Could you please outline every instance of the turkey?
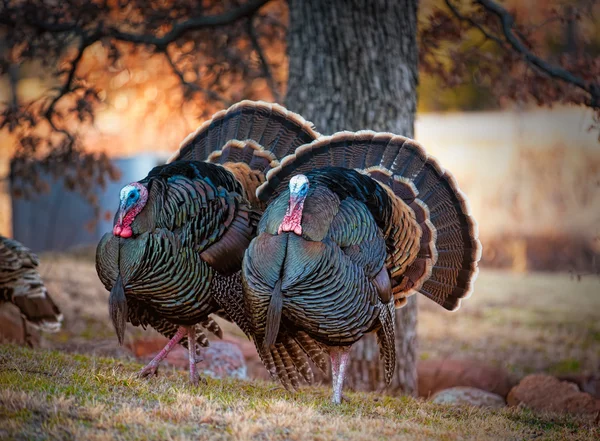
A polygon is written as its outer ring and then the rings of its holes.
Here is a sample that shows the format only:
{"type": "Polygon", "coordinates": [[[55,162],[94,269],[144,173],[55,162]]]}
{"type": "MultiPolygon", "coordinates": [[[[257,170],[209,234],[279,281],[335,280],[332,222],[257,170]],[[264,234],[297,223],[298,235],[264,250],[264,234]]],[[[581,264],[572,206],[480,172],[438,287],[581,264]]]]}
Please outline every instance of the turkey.
{"type": "Polygon", "coordinates": [[[46,332],[56,332],[60,329],[63,317],[58,308],[48,293],[38,272],[39,260],[37,256],[19,242],[15,240],[0,236],[0,302],[11,302],[19,308],[24,319],[24,331],[26,335],[25,341],[28,341],[27,334],[27,322],[36,328],[46,332]]]}
{"type": "Polygon", "coordinates": [[[458,310],[461,300],[470,295],[477,273],[481,250],[475,221],[470,214],[467,202],[450,173],[446,171],[414,141],[390,133],[360,132],[341,132],[299,148],[268,173],[267,180],[256,193],[263,200],[272,200],[260,220],[258,232],[245,253],[242,271],[245,302],[258,351],[267,352],[281,340],[281,329],[285,329],[287,339],[298,333],[307,334],[330,353],[334,403],[341,403],[343,381],[351,346],[367,333],[376,333],[387,384],[391,381],[395,364],[395,309],[403,306],[410,295],[419,292],[449,310],[458,310]]]}
{"type": "MultiPolygon", "coordinates": [[[[249,335],[251,331],[242,305],[241,264],[244,252],[255,234],[257,223],[265,204],[256,198],[255,193],[258,186],[264,182],[266,173],[278,164],[277,159],[291,153],[299,146],[316,139],[318,135],[307,121],[278,105],[259,102],[243,101],[215,115],[187,137],[167,164],[156,167],[143,180],[127,185],[121,190],[119,208],[115,216],[113,231],[104,235],[97,247],[96,266],[99,277],[110,294],[109,309],[119,342],[123,342],[126,322],[145,328],[150,326],[170,339],[164,349],[140,372],[141,376],[155,375],[160,362],[178,342],[188,348],[190,381],[197,384],[196,362],[200,361],[199,348],[209,345],[203,328],[221,337],[221,330],[210,315],[219,313],[233,320],[249,335]]],[[[300,369],[307,380],[312,380],[307,356],[325,366],[325,357],[308,337],[303,335],[286,339],[285,344],[273,349],[267,356],[279,359],[286,369],[300,369]]]]}

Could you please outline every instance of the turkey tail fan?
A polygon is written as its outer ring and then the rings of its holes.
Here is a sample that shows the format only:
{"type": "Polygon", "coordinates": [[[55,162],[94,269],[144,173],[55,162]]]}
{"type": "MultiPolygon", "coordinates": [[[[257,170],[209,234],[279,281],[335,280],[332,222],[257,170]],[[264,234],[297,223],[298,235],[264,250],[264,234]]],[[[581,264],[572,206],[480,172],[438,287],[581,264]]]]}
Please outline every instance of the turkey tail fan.
{"type": "Polygon", "coordinates": [[[383,210],[390,214],[387,220],[390,237],[387,241],[389,258],[386,263],[393,279],[393,290],[396,307],[404,306],[407,296],[419,292],[451,311],[459,308],[461,299],[466,298],[471,294],[478,271],[478,262],[481,256],[481,245],[478,239],[477,225],[471,214],[467,199],[460,190],[453,176],[447,171],[414,140],[389,133],[379,133],[371,131],[340,132],[330,136],[320,138],[296,149],[295,153],[282,159],[279,165],[267,173],[267,181],[258,188],[257,195],[262,201],[269,201],[283,191],[293,175],[327,167],[344,167],[358,170],[378,181],[388,194],[392,193],[396,197],[379,199],[384,202],[389,199],[392,207],[383,210]],[[415,255],[412,242],[407,242],[402,231],[407,220],[418,225],[420,231],[415,255]],[[394,260],[408,252],[412,253],[410,259],[400,262],[394,260]],[[406,215],[406,206],[411,216],[398,219],[398,214],[406,215]],[[391,250],[390,243],[396,248],[391,250]]]}
{"type": "Polygon", "coordinates": [[[178,160],[187,160],[208,161],[222,164],[226,162],[244,162],[254,170],[268,169],[272,161],[293,153],[297,147],[311,142],[319,136],[309,121],[279,105],[265,102],[244,100],[214,114],[212,118],[201,125],[197,130],[186,137],[178,149],[169,159],[169,163],[178,160]],[[229,143],[236,139],[238,143],[229,143]]]}

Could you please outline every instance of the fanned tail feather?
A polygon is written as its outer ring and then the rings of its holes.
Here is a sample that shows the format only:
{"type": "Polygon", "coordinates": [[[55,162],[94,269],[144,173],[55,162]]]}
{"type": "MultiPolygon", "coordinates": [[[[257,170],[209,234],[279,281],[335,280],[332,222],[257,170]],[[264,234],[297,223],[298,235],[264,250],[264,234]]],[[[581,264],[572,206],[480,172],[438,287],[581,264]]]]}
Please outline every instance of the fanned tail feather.
{"type": "Polygon", "coordinates": [[[389,216],[386,233],[392,237],[396,250],[388,249],[389,253],[400,255],[408,251],[413,252],[412,245],[402,233],[408,222],[419,225],[418,249],[416,254],[405,261],[390,260],[387,265],[393,279],[393,290],[396,307],[404,306],[407,296],[419,292],[451,311],[460,307],[460,301],[470,295],[477,273],[481,250],[476,222],[471,215],[467,199],[460,190],[453,176],[447,171],[414,140],[388,133],[378,133],[371,131],[354,132],[340,132],[331,136],[323,137],[296,149],[294,153],[282,159],[278,165],[267,172],[267,181],[258,188],[257,195],[262,201],[272,200],[286,187],[289,180],[293,175],[327,167],[343,167],[356,169],[377,180],[387,192],[394,195],[386,212],[389,216]],[[409,207],[411,215],[407,218],[404,206],[409,207]]]}
{"type": "Polygon", "coordinates": [[[233,140],[244,141],[249,140],[253,142],[251,147],[243,151],[236,150],[240,145],[235,146],[230,152],[222,152],[222,163],[229,159],[235,161],[242,161],[254,167],[253,161],[257,161],[256,167],[263,165],[259,159],[254,158],[256,145],[260,146],[265,152],[269,152],[273,158],[280,158],[293,152],[297,147],[311,142],[319,136],[312,124],[299,115],[292,112],[279,105],[265,102],[244,100],[233,105],[229,108],[215,113],[211,119],[205,122],[182,142],[178,150],[169,158],[168,162],[179,160],[190,160],[205,161],[214,153],[223,149],[227,143],[233,140]]]}
{"type": "Polygon", "coordinates": [[[259,101],[251,101],[245,100],[215,114],[182,142],[178,150],[169,158],[168,162],[187,160],[205,161],[221,165],[231,172],[244,188],[246,197],[254,207],[265,209],[264,204],[260,204],[255,196],[256,190],[265,180],[266,173],[279,164],[278,159],[293,152],[298,146],[311,142],[319,136],[310,122],[306,121],[299,115],[289,111],[280,105],[259,101]]]}

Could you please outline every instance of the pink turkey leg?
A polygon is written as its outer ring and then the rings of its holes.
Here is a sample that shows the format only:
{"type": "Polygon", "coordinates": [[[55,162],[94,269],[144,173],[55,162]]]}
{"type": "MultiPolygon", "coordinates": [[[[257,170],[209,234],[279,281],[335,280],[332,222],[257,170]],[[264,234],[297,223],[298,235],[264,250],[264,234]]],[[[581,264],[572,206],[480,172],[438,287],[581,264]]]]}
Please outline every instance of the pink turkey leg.
{"type": "Polygon", "coordinates": [[[185,336],[188,334],[188,328],[181,326],[173,337],[149,364],[140,371],[138,375],[141,377],[144,377],[155,374],[159,364],[168,354],[181,340],[185,336]]]}
{"type": "Polygon", "coordinates": [[[330,355],[332,367],[332,377],[333,393],[332,402],[335,404],[340,404],[343,397],[342,392],[343,384],[345,373],[350,357],[350,347],[343,347],[339,348],[331,348],[330,355]]]}
{"type": "Polygon", "coordinates": [[[195,385],[198,383],[199,377],[197,373],[196,364],[198,360],[196,356],[196,338],[195,331],[194,327],[190,327],[188,333],[188,341],[189,363],[189,370],[190,382],[195,385]]]}

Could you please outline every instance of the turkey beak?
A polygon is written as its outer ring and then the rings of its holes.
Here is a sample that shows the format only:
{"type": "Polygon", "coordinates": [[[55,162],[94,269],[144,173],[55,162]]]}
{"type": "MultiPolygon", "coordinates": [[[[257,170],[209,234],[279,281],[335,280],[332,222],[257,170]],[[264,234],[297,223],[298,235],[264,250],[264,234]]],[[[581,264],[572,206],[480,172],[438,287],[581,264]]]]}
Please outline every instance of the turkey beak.
{"type": "Polygon", "coordinates": [[[294,195],[290,197],[289,202],[289,213],[293,213],[297,206],[298,206],[302,199],[298,196],[294,195]]]}
{"type": "Polygon", "coordinates": [[[121,202],[119,209],[118,221],[118,225],[122,225],[126,212],[126,206],[124,202],[121,202]]]}

